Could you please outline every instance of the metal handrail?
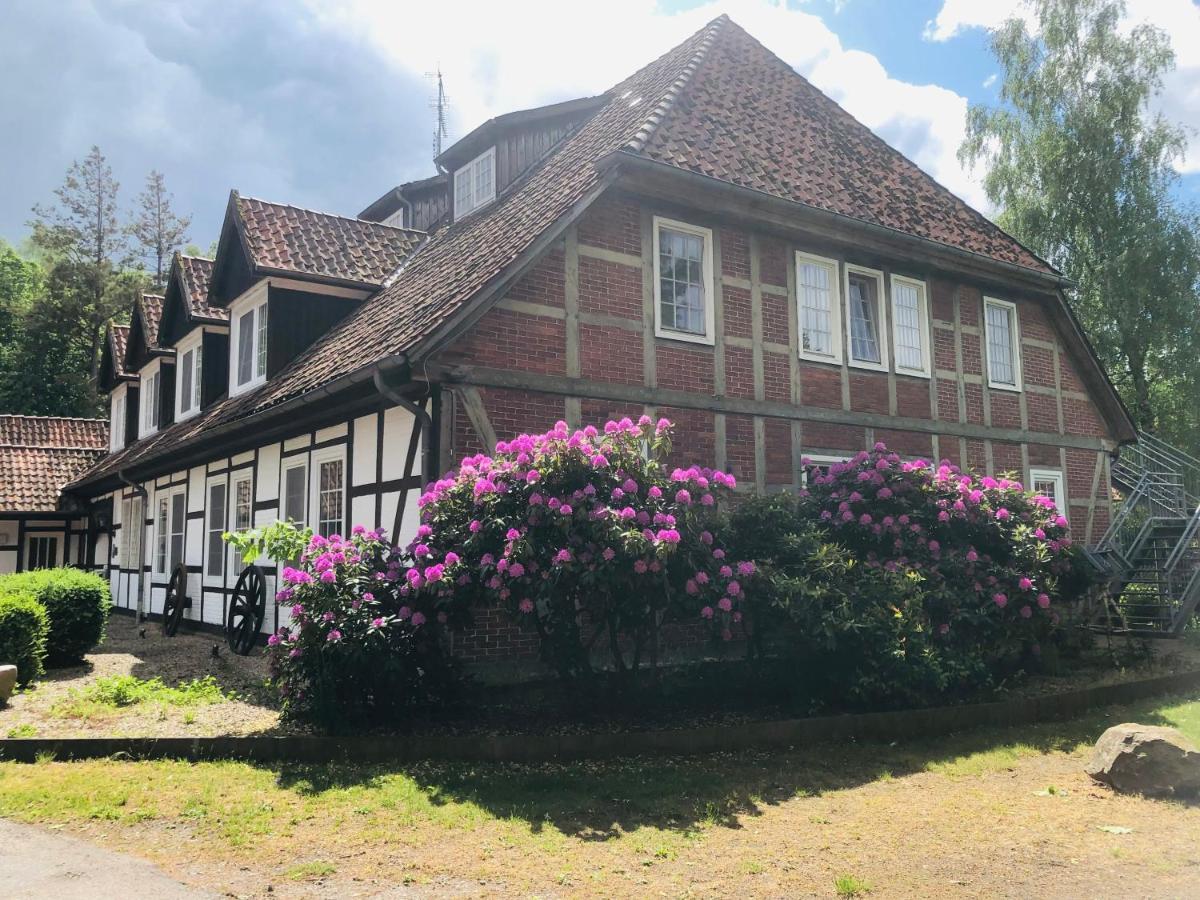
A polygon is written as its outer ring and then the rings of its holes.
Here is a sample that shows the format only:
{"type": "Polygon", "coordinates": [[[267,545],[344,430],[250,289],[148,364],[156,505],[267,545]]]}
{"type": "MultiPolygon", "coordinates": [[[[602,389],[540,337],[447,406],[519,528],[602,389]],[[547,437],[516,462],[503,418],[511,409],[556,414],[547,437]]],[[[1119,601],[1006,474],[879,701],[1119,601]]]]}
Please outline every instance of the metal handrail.
{"type": "Polygon", "coordinates": [[[1097,544],[1097,550],[1103,551],[1110,550],[1115,550],[1123,555],[1124,547],[1117,546],[1117,539],[1122,531],[1126,521],[1140,504],[1141,499],[1146,495],[1146,476],[1142,476],[1127,497],[1125,498],[1105,533],[1097,544]]]}
{"type": "Polygon", "coordinates": [[[1196,509],[1185,528],[1183,533],[1168,558],[1164,566],[1164,572],[1170,575],[1183,559],[1190,549],[1194,550],[1193,542],[1200,538],[1200,505],[1197,505],[1196,509]]]}

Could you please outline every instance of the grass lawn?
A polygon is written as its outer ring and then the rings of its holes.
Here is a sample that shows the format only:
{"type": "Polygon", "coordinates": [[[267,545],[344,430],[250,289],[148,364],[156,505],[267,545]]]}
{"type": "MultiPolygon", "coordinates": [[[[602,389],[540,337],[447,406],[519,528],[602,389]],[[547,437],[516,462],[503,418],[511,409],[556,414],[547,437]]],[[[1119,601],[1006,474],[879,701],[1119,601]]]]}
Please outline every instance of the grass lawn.
{"type": "Polygon", "coordinates": [[[420,896],[632,896],[1107,897],[1200,895],[1200,806],[1117,796],[1081,774],[1091,744],[1106,726],[1123,721],[1172,724],[1200,742],[1200,697],[1178,697],[1098,712],[1081,720],[895,745],[812,746],[786,752],[550,765],[438,764],[375,766],[102,761],[0,765],[0,816],[70,831],[93,841],[152,859],[180,879],[236,896],[364,896],[405,884],[420,896]]]}

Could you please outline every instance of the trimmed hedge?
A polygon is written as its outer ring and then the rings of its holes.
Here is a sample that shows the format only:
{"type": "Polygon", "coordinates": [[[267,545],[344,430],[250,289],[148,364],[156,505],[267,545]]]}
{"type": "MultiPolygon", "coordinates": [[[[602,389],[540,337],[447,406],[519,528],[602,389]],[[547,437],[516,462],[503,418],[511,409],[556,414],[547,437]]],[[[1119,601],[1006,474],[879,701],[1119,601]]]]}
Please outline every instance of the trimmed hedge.
{"type": "Polygon", "coordinates": [[[79,662],[85,654],[102,640],[111,602],[108,583],[99,575],[70,568],[59,568],[33,571],[0,577],[0,591],[28,591],[46,609],[49,621],[46,662],[50,667],[70,665],[79,662]]]}
{"type": "Polygon", "coordinates": [[[44,606],[37,601],[31,592],[5,586],[0,588],[0,665],[17,665],[19,684],[26,685],[43,674],[49,628],[48,617],[44,606]]]}

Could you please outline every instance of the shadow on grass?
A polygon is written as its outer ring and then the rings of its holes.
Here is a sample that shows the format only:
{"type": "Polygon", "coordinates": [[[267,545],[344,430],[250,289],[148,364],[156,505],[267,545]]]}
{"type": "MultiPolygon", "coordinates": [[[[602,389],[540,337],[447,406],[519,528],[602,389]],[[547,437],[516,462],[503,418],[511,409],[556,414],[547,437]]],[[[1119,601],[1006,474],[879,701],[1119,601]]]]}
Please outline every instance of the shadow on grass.
{"type": "Polygon", "coordinates": [[[356,788],[379,789],[397,777],[410,781],[430,805],[470,804],[496,818],[523,822],[535,833],[549,825],[566,834],[599,842],[647,826],[685,835],[705,826],[738,827],[738,817],[759,815],[769,807],[794,798],[847,789],[884,778],[894,778],[931,770],[955,776],[1008,767],[1023,755],[1073,750],[1092,743],[1112,723],[1133,720],[1146,724],[1173,724],[1159,712],[1172,704],[1160,698],[1128,707],[1109,708],[1075,720],[1017,728],[989,729],[896,745],[860,743],[815,746],[778,751],[667,758],[638,758],[553,764],[426,763],[402,766],[305,765],[263,766],[276,774],[280,786],[315,800],[327,792],[356,788]]]}

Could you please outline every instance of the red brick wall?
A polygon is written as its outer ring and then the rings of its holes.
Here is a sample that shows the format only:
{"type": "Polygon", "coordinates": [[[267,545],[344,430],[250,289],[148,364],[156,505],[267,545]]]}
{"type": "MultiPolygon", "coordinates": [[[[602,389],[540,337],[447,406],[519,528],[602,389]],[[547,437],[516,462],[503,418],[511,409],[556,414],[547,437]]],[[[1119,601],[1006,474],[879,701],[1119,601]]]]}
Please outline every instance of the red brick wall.
{"type": "MultiPolygon", "coordinates": [[[[854,452],[880,439],[908,456],[939,457],[986,472],[1014,471],[1025,477],[1028,466],[1062,468],[1061,439],[1111,437],[1075,368],[1079,348],[1057,333],[1040,300],[1012,291],[987,290],[1018,305],[1024,390],[1019,393],[990,389],[984,361],[983,289],[938,274],[926,277],[930,298],[933,378],[925,379],[795,359],[774,350],[796,344],[790,331],[794,298],[785,296],[794,251],[802,248],[833,256],[827,249],[794,246],[770,234],[726,225],[713,226],[722,304],[718,348],[655,338],[649,367],[644,348],[642,247],[650,242],[642,230],[658,210],[616,193],[600,198],[577,223],[573,244],[560,242],[508,290],[505,300],[520,301],[517,309],[494,308],[446,351],[443,358],[510,371],[559,376],[568,374],[565,305],[569,247],[578,247],[579,375],[594,382],[687,392],[702,404],[715,398],[733,401],[723,415],[724,444],[718,447],[718,414],[711,410],[653,408],[677,423],[674,457],[682,462],[723,463],[745,486],[792,487],[794,452],[854,452]],[[760,399],[788,405],[795,391],[802,407],[875,417],[858,423],[828,423],[803,416],[764,415],[756,433],[754,409],[740,410],[735,401],[756,399],[756,375],[762,380],[760,399]],[[883,425],[880,416],[947,424],[930,432],[883,425]],[[750,350],[755,297],[760,305],[763,348],[750,350]],[[963,428],[995,429],[995,437],[964,432],[963,428]],[[1018,443],[1021,431],[1038,433],[1029,444],[1018,443]],[[793,447],[793,430],[800,432],[801,446],[793,447]]],[[[1071,520],[1080,537],[1098,539],[1110,516],[1102,453],[1094,449],[1067,449],[1065,472],[1071,520]]],[[[500,438],[522,431],[543,430],[569,414],[565,397],[532,391],[480,388],[491,424],[500,438]]],[[[642,414],[642,405],[583,396],[577,401],[584,423],[642,414]]],[[[451,450],[457,458],[480,444],[460,405],[455,408],[451,450]]],[[[854,258],[849,250],[843,257],[889,271],[886,261],[854,258]]],[[[513,653],[525,652],[514,638],[513,653]]]]}

